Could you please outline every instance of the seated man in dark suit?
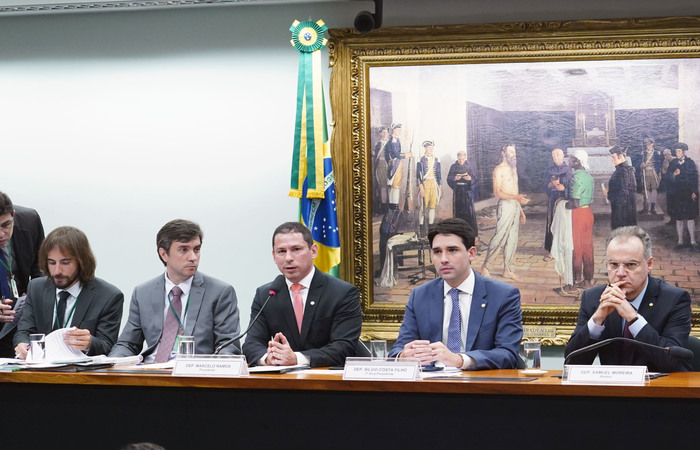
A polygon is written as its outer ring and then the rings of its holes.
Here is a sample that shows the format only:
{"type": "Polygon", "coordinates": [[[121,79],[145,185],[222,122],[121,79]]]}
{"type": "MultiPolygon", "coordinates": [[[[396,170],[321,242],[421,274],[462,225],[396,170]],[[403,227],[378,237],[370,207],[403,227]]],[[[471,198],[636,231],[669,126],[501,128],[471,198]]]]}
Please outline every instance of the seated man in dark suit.
{"type": "Polygon", "coordinates": [[[430,227],[428,237],[432,250],[433,263],[440,277],[413,289],[410,294],[398,338],[388,355],[393,356],[419,358],[422,364],[440,363],[446,366],[471,370],[515,368],[518,360],[518,350],[523,333],[521,320],[520,293],[514,286],[479,275],[470,267],[478,251],[474,246],[475,232],[463,219],[449,218],[430,227]]]}
{"type": "Polygon", "coordinates": [[[73,227],[65,226],[53,230],[42,243],[39,253],[39,261],[42,271],[49,276],[31,280],[28,287],[26,301],[14,339],[16,356],[20,358],[26,358],[30,334],[37,333],[48,334],[53,330],[72,327],[65,335],[66,344],[83,351],[89,355],[107,354],[116,341],[122,317],[123,295],[119,289],[101,279],[95,277],[96,262],[87,238],[83,232],[73,227]]]}
{"type": "Polygon", "coordinates": [[[0,300],[0,357],[6,357],[10,358],[14,356],[13,338],[16,331],[16,326],[21,314],[22,302],[16,302],[20,297],[26,294],[28,282],[32,278],[41,277],[38,261],[38,253],[40,245],[44,238],[44,232],[41,220],[36,210],[15,205],[5,193],[0,192],[0,293],[3,299],[0,300]]]}
{"type": "MultiPolygon", "coordinates": [[[[231,340],[239,331],[239,314],[235,289],[229,284],[198,271],[203,234],[199,225],[192,221],[177,219],[165,224],[157,233],[157,251],[166,272],[134,288],[130,306],[128,321],[110,355],[120,357],[142,354],[146,362],[165,363],[176,356],[177,335],[194,336],[196,354],[212,354],[217,346],[231,340]]],[[[236,344],[225,347],[221,354],[241,353],[236,344]]]]}
{"type": "Polygon", "coordinates": [[[251,322],[272,290],[278,294],[268,303],[251,329],[243,346],[243,350],[249,364],[270,365],[284,365],[307,364],[313,367],[343,365],[347,356],[355,356],[362,321],[358,290],[350,284],[321,272],[314,267],[313,261],[319,251],[311,233],[302,223],[288,222],[279,226],[273,233],[273,259],[282,274],[273,281],[258,288],[251,309],[251,322]]]}
{"type": "MultiPolygon", "coordinates": [[[[691,328],[691,315],[690,296],[686,291],[669,285],[662,280],[649,276],[652,266],[652,252],[650,236],[643,230],[635,225],[614,229],[607,241],[606,260],[609,283],[583,291],[577,325],[564,352],[567,356],[573,351],[602,340],[615,337],[624,337],[661,347],[686,346],[691,328]]],[[[570,364],[592,364],[598,353],[601,364],[622,365],[646,365],[650,371],[672,372],[690,370],[689,362],[675,359],[660,349],[647,348],[622,341],[612,343],[595,351],[585,352],[570,359],[570,364]]]]}

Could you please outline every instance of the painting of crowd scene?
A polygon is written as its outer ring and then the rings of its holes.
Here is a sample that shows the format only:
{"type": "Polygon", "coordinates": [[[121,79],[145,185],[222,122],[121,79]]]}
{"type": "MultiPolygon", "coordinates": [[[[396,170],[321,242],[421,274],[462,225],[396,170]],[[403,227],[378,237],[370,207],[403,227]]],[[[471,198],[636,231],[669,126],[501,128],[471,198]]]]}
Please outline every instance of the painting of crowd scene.
{"type": "Polygon", "coordinates": [[[653,247],[653,275],[690,292],[694,306],[700,306],[700,253],[695,226],[698,213],[698,164],[700,143],[700,109],[696,94],[700,89],[700,61],[693,59],[650,60],[478,64],[370,68],[371,184],[374,302],[405,303],[412,288],[435,277],[427,235],[430,224],[448,217],[462,217],[476,230],[478,255],[471,267],[480,273],[519,287],[524,305],[577,305],[582,290],[606,282],[605,239],[613,227],[637,224],[651,234],[653,247]]]}

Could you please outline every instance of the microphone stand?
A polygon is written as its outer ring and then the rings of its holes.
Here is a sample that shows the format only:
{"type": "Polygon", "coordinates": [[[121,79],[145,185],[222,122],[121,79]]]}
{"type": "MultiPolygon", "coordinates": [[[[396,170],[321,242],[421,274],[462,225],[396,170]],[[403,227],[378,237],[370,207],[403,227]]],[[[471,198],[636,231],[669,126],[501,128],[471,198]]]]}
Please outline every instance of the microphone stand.
{"type": "Polygon", "coordinates": [[[226,341],[218,346],[215,350],[213,354],[218,355],[220,351],[227,347],[247,334],[251,328],[255,323],[269,301],[273,297],[278,293],[279,289],[271,289],[268,296],[260,309],[247,328],[244,332],[226,341]]]}
{"type": "Polygon", "coordinates": [[[565,358],[564,365],[566,365],[572,357],[606,346],[614,342],[621,341],[630,343],[634,345],[640,345],[655,349],[664,351],[672,357],[677,359],[688,360],[692,359],[694,356],[693,352],[685,348],[676,346],[666,347],[662,347],[633,339],[622,337],[613,337],[578,349],[572,352],[565,358]]]}

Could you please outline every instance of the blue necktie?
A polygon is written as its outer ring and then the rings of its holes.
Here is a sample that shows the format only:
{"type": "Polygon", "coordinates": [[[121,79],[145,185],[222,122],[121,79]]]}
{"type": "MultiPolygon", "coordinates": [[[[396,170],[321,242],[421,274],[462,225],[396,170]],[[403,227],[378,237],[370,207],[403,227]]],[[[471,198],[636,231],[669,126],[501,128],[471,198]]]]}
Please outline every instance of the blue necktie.
{"type": "Polygon", "coordinates": [[[10,292],[9,279],[7,271],[5,267],[7,265],[5,256],[4,251],[0,248],[0,294],[5,298],[11,298],[10,292]]]}
{"type": "Polygon", "coordinates": [[[452,301],[452,310],[448,327],[447,348],[454,353],[459,353],[461,345],[461,314],[459,306],[459,289],[454,288],[449,291],[452,301]]]}

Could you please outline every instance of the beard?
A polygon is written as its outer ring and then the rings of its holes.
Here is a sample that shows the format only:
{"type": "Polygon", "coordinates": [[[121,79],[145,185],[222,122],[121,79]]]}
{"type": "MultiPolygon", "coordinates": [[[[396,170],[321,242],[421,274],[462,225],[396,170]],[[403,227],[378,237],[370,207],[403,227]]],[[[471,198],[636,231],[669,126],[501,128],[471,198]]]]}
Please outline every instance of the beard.
{"type": "Polygon", "coordinates": [[[57,288],[61,289],[65,289],[73,285],[77,279],[78,275],[77,270],[76,273],[70,278],[66,276],[49,276],[50,279],[57,288]]]}
{"type": "Polygon", "coordinates": [[[517,163],[517,157],[506,157],[506,161],[512,166],[515,167],[517,163]]]}

